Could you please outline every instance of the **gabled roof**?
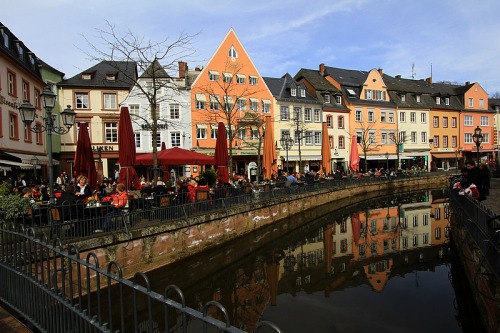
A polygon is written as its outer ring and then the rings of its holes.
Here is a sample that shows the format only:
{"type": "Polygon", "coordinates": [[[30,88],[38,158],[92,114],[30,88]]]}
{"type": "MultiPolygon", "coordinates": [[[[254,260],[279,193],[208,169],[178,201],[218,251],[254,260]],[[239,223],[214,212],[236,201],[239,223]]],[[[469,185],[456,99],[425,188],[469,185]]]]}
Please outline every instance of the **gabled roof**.
{"type": "Polygon", "coordinates": [[[369,72],[367,71],[353,70],[343,69],[325,66],[325,76],[329,75],[343,86],[361,87],[365,82],[368,76],[369,72]]]}
{"type": "Polygon", "coordinates": [[[9,58],[15,63],[40,80],[42,80],[41,74],[39,68],[39,64],[38,60],[36,56],[30,49],[25,46],[23,42],[16,37],[9,29],[0,22],[0,53],[9,58]],[[5,35],[8,40],[5,40],[5,35]]]}
{"type": "Polygon", "coordinates": [[[137,72],[136,63],[132,61],[103,61],[98,64],[68,79],[64,80],[57,84],[58,86],[65,87],[82,87],[97,88],[120,89],[131,89],[137,79],[137,72]],[[114,75],[114,80],[108,80],[106,77],[111,74],[114,75]],[[89,74],[91,79],[83,79],[83,74],[89,74]]]}
{"type": "Polygon", "coordinates": [[[140,77],[141,78],[149,78],[162,79],[166,79],[171,78],[165,70],[163,66],[155,59],[140,77]]]}
{"type": "Polygon", "coordinates": [[[496,110],[497,106],[500,110],[500,99],[498,98],[491,98],[488,100],[489,110],[492,111],[496,112],[496,110]]]}
{"type": "Polygon", "coordinates": [[[272,94],[277,100],[282,101],[293,102],[298,103],[321,104],[317,99],[309,94],[306,89],[304,84],[296,81],[288,72],[280,78],[263,77],[265,82],[272,94]],[[291,96],[291,89],[293,88],[297,89],[296,96],[291,96]],[[299,89],[303,89],[305,92],[305,97],[300,97],[299,89]]]}

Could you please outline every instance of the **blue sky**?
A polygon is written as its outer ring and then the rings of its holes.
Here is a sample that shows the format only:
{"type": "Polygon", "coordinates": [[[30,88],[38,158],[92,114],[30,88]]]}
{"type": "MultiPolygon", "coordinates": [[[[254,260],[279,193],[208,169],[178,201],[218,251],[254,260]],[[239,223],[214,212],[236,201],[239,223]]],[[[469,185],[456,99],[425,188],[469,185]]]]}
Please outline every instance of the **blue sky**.
{"type": "Polygon", "coordinates": [[[134,34],[153,41],[174,40],[182,33],[197,34],[192,45],[197,51],[196,55],[187,60],[191,69],[208,61],[230,28],[234,29],[262,76],[280,77],[286,73],[295,75],[300,68],[317,69],[320,63],[334,67],[361,70],[382,68],[387,75],[421,79],[432,76],[434,82],[447,81],[463,84],[467,81],[478,82],[490,94],[500,92],[500,24],[497,17],[500,12],[500,0],[405,0],[318,0],[309,2],[294,0],[255,0],[251,1],[223,0],[190,0],[186,1],[170,0],[88,0],[84,1],[64,0],[17,0],[10,3],[0,20],[39,57],[70,77],[94,65],[81,50],[88,48],[84,36],[98,46],[96,28],[106,29],[106,19],[120,30],[130,29],[134,34]]]}

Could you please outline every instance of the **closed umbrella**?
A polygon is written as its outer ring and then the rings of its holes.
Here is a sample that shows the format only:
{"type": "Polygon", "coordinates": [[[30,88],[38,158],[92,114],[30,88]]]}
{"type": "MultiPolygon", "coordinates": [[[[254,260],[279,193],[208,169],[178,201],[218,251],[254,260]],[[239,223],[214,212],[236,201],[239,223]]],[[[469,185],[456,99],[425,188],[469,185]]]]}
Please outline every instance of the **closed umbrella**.
{"type": "Polygon", "coordinates": [[[82,175],[87,177],[89,185],[91,189],[96,190],[97,188],[97,173],[94,159],[93,154],[87,123],[83,122],[79,124],[79,131],[76,148],[74,160],[74,173],[75,179],[82,175]]]}
{"type": "Polygon", "coordinates": [[[351,147],[350,156],[349,169],[353,171],[353,172],[357,172],[359,169],[359,164],[360,160],[358,150],[357,138],[358,137],[354,136],[351,139],[351,147]]]}
{"type": "Polygon", "coordinates": [[[322,170],[324,171],[325,175],[331,174],[331,162],[330,164],[331,156],[331,152],[329,138],[328,134],[327,123],[323,121],[322,130],[322,147],[321,151],[322,159],[322,170]]]}
{"type": "Polygon", "coordinates": [[[132,124],[128,107],[122,106],[120,112],[120,116],[118,126],[118,138],[119,154],[120,174],[118,182],[124,184],[127,190],[132,189],[140,189],[140,182],[136,172],[133,166],[135,162],[136,156],[135,136],[133,131],[132,124]]]}
{"type": "Polygon", "coordinates": [[[227,142],[227,134],[225,126],[222,122],[219,122],[216,142],[215,149],[215,163],[217,166],[217,178],[224,183],[228,183],[229,181],[228,163],[229,163],[228,151],[227,142]]]}
{"type": "Polygon", "coordinates": [[[277,173],[276,154],[274,143],[274,132],[273,132],[271,116],[266,116],[265,122],[264,145],[263,157],[262,161],[263,167],[263,175],[265,179],[270,179],[273,173],[277,173]]]}

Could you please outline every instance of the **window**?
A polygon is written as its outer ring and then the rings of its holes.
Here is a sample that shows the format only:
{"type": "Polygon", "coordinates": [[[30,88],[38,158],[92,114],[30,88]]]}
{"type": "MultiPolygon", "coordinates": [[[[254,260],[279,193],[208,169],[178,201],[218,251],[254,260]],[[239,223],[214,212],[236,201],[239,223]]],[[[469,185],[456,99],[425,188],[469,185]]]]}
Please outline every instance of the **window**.
{"type": "Polygon", "coordinates": [[[441,103],[441,98],[440,97],[436,97],[435,100],[436,104],[440,105],[441,103]]]}
{"type": "Polygon", "coordinates": [[[338,116],[338,127],[339,129],[343,129],[344,127],[344,116],[338,116]]]}
{"type": "Polygon", "coordinates": [[[9,46],[9,34],[8,36],[7,32],[3,31],[3,30],[2,28],[4,42],[4,46],[7,48],[9,48],[10,44],[9,46]]]}
{"type": "Polygon", "coordinates": [[[170,118],[173,119],[180,119],[180,105],[178,104],[170,104],[170,118]]]}
{"type": "Polygon", "coordinates": [[[314,122],[321,122],[321,110],[319,109],[314,109],[313,118],[314,116],[314,122]]]}
{"type": "Polygon", "coordinates": [[[294,107],[294,120],[296,120],[301,121],[302,119],[302,108],[300,107],[294,107]]]}
{"type": "Polygon", "coordinates": [[[426,144],[428,143],[427,136],[427,132],[421,132],[421,142],[422,144],[426,144]]]}
{"type": "Polygon", "coordinates": [[[406,122],[406,113],[404,112],[400,112],[399,116],[400,122],[404,122],[402,123],[406,122]]]}
{"type": "Polygon", "coordinates": [[[238,58],[238,54],[234,46],[232,46],[229,48],[228,55],[229,57],[235,59],[233,58],[238,58]]]}
{"type": "Polygon", "coordinates": [[[433,139],[433,144],[435,148],[438,148],[439,146],[439,136],[434,136],[433,139]]]}
{"type": "Polygon", "coordinates": [[[290,110],[289,112],[288,106],[281,106],[280,109],[280,120],[290,120],[290,110]]]}
{"type": "Polygon", "coordinates": [[[40,94],[41,94],[39,89],[35,88],[34,91],[34,105],[37,109],[41,109],[41,101],[40,94]]]}
{"type": "Polygon", "coordinates": [[[245,84],[245,75],[237,74],[236,75],[236,83],[239,84],[245,84]]]}
{"type": "Polygon", "coordinates": [[[464,126],[473,126],[473,117],[470,115],[464,115],[464,126]]]}
{"type": "Polygon", "coordinates": [[[216,125],[212,125],[211,128],[211,139],[217,139],[218,131],[218,126],[216,125]]]}
{"type": "Polygon", "coordinates": [[[262,100],[262,112],[265,113],[270,113],[270,106],[271,104],[269,100],[262,100]]]}
{"type": "Polygon", "coordinates": [[[444,99],[444,103],[445,105],[449,105],[450,101],[449,97],[445,97],[444,99]]]}
{"type": "Polygon", "coordinates": [[[250,129],[251,135],[251,140],[258,140],[260,135],[259,136],[259,132],[258,128],[253,127],[250,129]]]}
{"type": "Polygon", "coordinates": [[[415,98],[417,103],[420,103],[421,101],[421,95],[416,95],[415,98]]]}
{"type": "Polygon", "coordinates": [[[357,96],[357,94],[353,89],[349,88],[346,89],[346,90],[349,95],[349,96],[353,97],[357,96]]]}
{"type": "Polygon", "coordinates": [[[105,124],[105,142],[108,143],[117,143],[118,141],[118,128],[117,123],[114,123],[108,122],[106,123],[105,124]]]}
{"type": "Polygon", "coordinates": [[[201,110],[206,108],[206,96],[203,94],[195,94],[196,104],[196,109],[197,109],[201,110]]]}
{"type": "Polygon", "coordinates": [[[469,144],[473,142],[473,140],[472,133],[465,133],[464,136],[464,143],[468,143],[469,144]]]}
{"type": "Polygon", "coordinates": [[[473,98],[468,98],[468,105],[469,107],[473,107],[474,106],[474,102],[473,98]]]}
{"type": "Polygon", "coordinates": [[[387,122],[386,112],[385,111],[381,111],[380,116],[380,121],[383,123],[387,122]]]}
{"type": "Polygon", "coordinates": [[[156,138],[154,138],[152,137],[151,145],[154,146],[156,145],[157,148],[161,147],[161,142],[162,142],[161,138],[161,134],[159,133],[157,133],[156,138]]]}
{"type": "Polygon", "coordinates": [[[216,71],[209,71],[209,80],[212,81],[218,81],[219,77],[219,73],[216,71]]]}
{"type": "Polygon", "coordinates": [[[375,113],[373,109],[369,109],[368,112],[368,122],[375,122],[375,113]]]}
{"type": "Polygon", "coordinates": [[[456,148],[457,146],[457,136],[452,136],[452,148],[456,148]]]}
{"type": "Polygon", "coordinates": [[[16,74],[10,71],[7,72],[7,76],[8,94],[14,96],[18,97],[17,96],[17,89],[16,74]]]}
{"type": "Polygon", "coordinates": [[[237,135],[240,140],[246,140],[247,138],[247,129],[243,127],[244,128],[239,128],[238,131],[237,135]]]}
{"type": "Polygon", "coordinates": [[[329,94],[325,94],[324,97],[324,103],[329,104],[330,102],[330,96],[329,94]]]}
{"type": "Polygon", "coordinates": [[[372,90],[370,89],[366,89],[365,92],[365,99],[370,100],[374,99],[373,98],[372,90]]]}
{"type": "Polygon", "coordinates": [[[489,133],[484,133],[482,134],[483,136],[483,143],[488,143],[490,142],[489,137],[489,133]]]}
{"type": "Polygon", "coordinates": [[[480,116],[480,126],[489,126],[489,117],[487,116],[480,116]]]}
{"type": "MultiPolygon", "coordinates": [[[[41,145],[43,144],[43,140],[44,134],[43,132],[40,132],[35,134],[35,141],[37,145],[41,145]]],[[[41,128],[42,124],[39,122],[37,122],[35,126],[38,126],[36,127],[41,128]]]]}
{"type": "Polygon", "coordinates": [[[400,131],[399,134],[399,140],[401,143],[405,143],[406,141],[406,131],[400,131]]]}
{"type": "Polygon", "coordinates": [[[23,80],[22,81],[22,96],[23,100],[25,100],[29,101],[30,99],[30,85],[27,81],[23,80]]]}
{"type": "Polygon", "coordinates": [[[327,126],[329,128],[333,128],[333,117],[330,115],[329,114],[326,118],[327,126]]]}
{"type": "Polygon", "coordinates": [[[416,131],[412,131],[411,134],[411,143],[416,144],[417,142],[417,133],[416,131]]]}
{"type": "Polygon", "coordinates": [[[375,133],[374,131],[370,131],[368,134],[368,139],[370,144],[376,144],[376,140],[375,133]]]}
{"type": "Polygon", "coordinates": [[[29,128],[25,123],[24,126],[24,141],[27,142],[32,142],[32,133],[29,128]]]}
{"type": "Polygon", "coordinates": [[[135,141],[135,146],[138,148],[142,147],[141,146],[141,137],[140,133],[134,133],[135,141]]]}
{"type": "Polygon", "coordinates": [[[312,120],[312,109],[310,108],[305,108],[304,115],[304,121],[307,122],[311,122],[312,120]]]}
{"type": "Polygon", "coordinates": [[[258,83],[258,78],[255,76],[249,76],[249,84],[252,85],[257,85],[258,83]]]}
{"type": "Polygon", "coordinates": [[[321,145],[322,132],[320,131],[315,131],[314,134],[314,144],[317,145],[321,145]]]}
{"type": "Polygon", "coordinates": [[[246,110],[246,99],[244,98],[238,98],[237,103],[237,109],[240,110],[246,110]]]}
{"type": "Polygon", "coordinates": [[[87,73],[82,73],[81,77],[83,81],[84,80],[91,80],[92,77],[91,74],[87,73]]]}
{"type": "Polygon", "coordinates": [[[129,110],[131,115],[139,116],[140,107],[139,104],[129,104],[129,110]]]}
{"type": "Polygon", "coordinates": [[[434,116],[433,119],[433,127],[435,128],[439,127],[439,118],[438,116],[434,116]]]}
{"type": "Polygon", "coordinates": [[[305,144],[307,145],[311,145],[313,142],[313,132],[311,131],[306,131],[305,134],[305,144]]]}
{"type": "Polygon", "coordinates": [[[89,109],[89,94],[87,93],[77,93],[79,92],[75,93],[76,107],[76,109],[89,109]]]}
{"type": "Polygon", "coordinates": [[[401,102],[405,102],[406,100],[406,95],[405,94],[401,94],[400,97],[401,102]]]}
{"type": "Polygon", "coordinates": [[[11,113],[13,112],[9,113],[9,138],[12,139],[17,140],[19,139],[18,126],[18,117],[16,113],[11,113]]]}
{"type": "Polygon", "coordinates": [[[479,107],[482,109],[484,109],[484,99],[479,99],[479,107]]]}
{"type": "Polygon", "coordinates": [[[421,113],[421,123],[423,124],[427,123],[426,118],[426,113],[421,113]]]}
{"type": "Polygon", "coordinates": [[[108,73],[105,75],[105,79],[108,81],[115,81],[116,79],[116,74],[112,73],[108,73]]]}
{"type": "Polygon", "coordinates": [[[290,91],[291,96],[294,96],[295,98],[296,94],[296,88],[291,88],[290,91]]]}
{"type": "Polygon", "coordinates": [[[181,146],[181,142],[180,138],[181,138],[180,132],[171,132],[170,134],[170,138],[171,146],[174,147],[179,147],[181,146]]]}
{"type": "Polygon", "coordinates": [[[363,121],[362,114],[362,110],[360,109],[356,109],[355,112],[355,121],[359,122],[363,121]]]}
{"type": "Polygon", "coordinates": [[[104,109],[111,109],[116,110],[117,108],[117,97],[116,93],[105,93],[103,94],[104,102],[104,109]]]}
{"type": "Polygon", "coordinates": [[[299,90],[300,96],[301,97],[306,97],[305,89],[300,88],[299,90]]]}
{"type": "Polygon", "coordinates": [[[452,117],[451,120],[452,127],[455,128],[457,127],[457,119],[456,117],[452,117]]]}
{"type": "Polygon", "coordinates": [[[258,99],[254,98],[250,98],[250,110],[254,112],[258,112],[258,106],[259,104],[258,99]]]}
{"type": "Polygon", "coordinates": [[[416,112],[410,112],[410,122],[412,123],[416,123],[416,112]]]}
{"type": "Polygon", "coordinates": [[[447,128],[448,126],[448,117],[443,117],[443,128],[447,128]]]}
{"type": "Polygon", "coordinates": [[[394,112],[388,112],[388,123],[394,123],[394,112]]]}
{"type": "Polygon", "coordinates": [[[339,135],[338,140],[339,149],[345,149],[345,138],[344,136],[340,136],[339,135]]]}
{"type": "Polygon", "coordinates": [[[210,110],[214,110],[215,111],[219,110],[219,97],[215,95],[210,95],[210,110]]]}
{"type": "Polygon", "coordinates": [[[387,144],[387,133],[383,132],[381,134],[381,144],[387,144]]]}
{"type": "Polygon", "coordinates": [[[342,97],[340,95],[336,95],[335,98],[336,104],[341,104],[342,102],[342,97]]]}
{"type": "Polygon", "coordinates": [[[443,136],[443,148],[448,148],[448,136],[444,135],[446,136],[443,136]]]}
{"type": "Polygon", "coordinates": [[[206,139],[207,137],[206,129],[206,125],[202,125],[198,124],[196,127],[196,135],[197,139],[206,139]]]}
{"type": "Polygon", "coordinates": [[[227,83],[231,83],[232,82],[232,78],[234,76],[230,73],[223,73],[223,82],[227,83]]]}

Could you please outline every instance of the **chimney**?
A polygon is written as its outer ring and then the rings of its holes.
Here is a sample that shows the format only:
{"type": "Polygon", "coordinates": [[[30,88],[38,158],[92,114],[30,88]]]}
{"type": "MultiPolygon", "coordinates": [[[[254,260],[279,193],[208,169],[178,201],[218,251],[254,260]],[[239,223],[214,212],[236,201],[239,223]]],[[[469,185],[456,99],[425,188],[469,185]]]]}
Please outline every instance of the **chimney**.
{"type": "Polygon", "coordinates": [[[426,82],[432,84],[432,77],[429,77],[425,79],[426,82]]]}
{"type": "Polygon", "coordinates": [[[325,66],[324,63],[321,63],[319,66],[319,71],[321,75],[324,75],[325,70],[325,66]]]}
{"type": "Polygon", "coordinates": [[[401,79],[401,75],[396,75],[395,78],[397,79],[401,79]]]}
{"type": "Polygon", "coordinates": [[[383,69],[382,68],[378,68],[378,71],[381,76],[383,76],[383,69]]]}
{"type": "Polygon", "coordinates": [[[470,85],[470,81],[466,81],[465,84],[466,86],[470,85]]]}
{"type": "Polygon", "coordinates": [[[183,61],[179,61],[178,63],[179,69],[179,78],[184,78],[186,74],[187,70],[187,63],[183,61]]]}

